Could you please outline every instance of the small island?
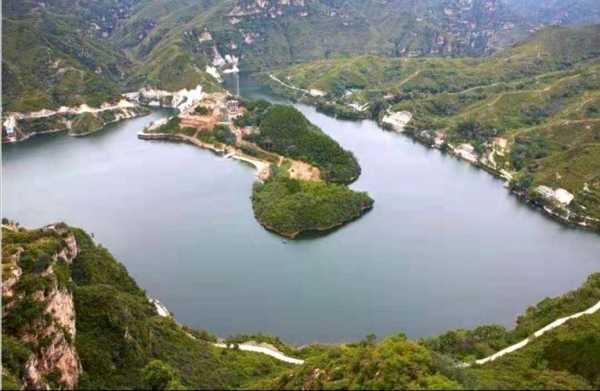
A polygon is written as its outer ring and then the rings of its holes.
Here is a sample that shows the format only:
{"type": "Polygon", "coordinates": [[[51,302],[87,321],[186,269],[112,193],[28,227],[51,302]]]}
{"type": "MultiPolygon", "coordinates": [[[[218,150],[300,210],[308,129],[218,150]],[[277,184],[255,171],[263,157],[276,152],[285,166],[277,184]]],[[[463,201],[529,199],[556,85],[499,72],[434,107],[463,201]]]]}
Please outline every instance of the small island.
{"type": "Polygon", "coordinates": [[[256,219],[267,229],[287,238],[293,239],[306,232],[323,232],[332,230],[358,218],[373,207],[374,201],[366,193],[353,191],[347,186],[360,176],[360,167],[354,155],[343,148],[320,129],[309,122],[301,112],[290,106],[272,104],[264,100],[249,100],[239,99],[229,94],[218,92],[204,95],[198,104],[182,111],[177,115],[150,125],[138,136],[143,139],[172,141],[188,143],[252,165],[257,169],[257,182],[253,188],[252,204],[256,219]]]}
{"type": "Polygon", "coordinates": [[[264,227],[281,235],[292,239],[304,232],[329,231],[359,217],[372,207],[374,202],[366,193],[354,191],[343,185],[318,181],[302,181],[281,176],[277,176],[264,183],[256,183],[253,191],[252,202],[255,215],[264,227]]]}

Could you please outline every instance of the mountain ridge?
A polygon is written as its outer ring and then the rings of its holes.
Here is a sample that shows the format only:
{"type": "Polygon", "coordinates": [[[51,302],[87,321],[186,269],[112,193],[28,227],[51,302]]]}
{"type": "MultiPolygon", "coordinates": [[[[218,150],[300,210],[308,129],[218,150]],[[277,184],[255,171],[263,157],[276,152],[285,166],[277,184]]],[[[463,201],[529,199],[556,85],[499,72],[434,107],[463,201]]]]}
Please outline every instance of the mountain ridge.
{"type": "MultiPolygon", "coordinates": [[[[531,17],[537,24],[517,15],[513,3],[496,0],[370,0],[366,2],[354,0],[238,0],[193,2],[186,0],[165,1],[135,0],[98,1],[82,0],[75,1],[8,0],[3,3],[3,80],[3,109],[9,111],[25,112],[86,103],[93,106],[113,100],[121,93],[147,86],[171,91],[203,85],[206,90],[220,89],[215,74],[240,69],[245,72],[254,72],[323,58],[362,54],[373,54],[395,57],[407,57],[428,55],[451,56],[484,56],[525,37],[530,29],[539,27],[538,19],[531,17]]],[[[589,16],[595,14],[598,6],[591,4],[589,16]]],[[[579,8],[587,6],[584,0],[578,0],[579,8]]],[[[584,21],[595,21],[595,15],[584,21]]]]}

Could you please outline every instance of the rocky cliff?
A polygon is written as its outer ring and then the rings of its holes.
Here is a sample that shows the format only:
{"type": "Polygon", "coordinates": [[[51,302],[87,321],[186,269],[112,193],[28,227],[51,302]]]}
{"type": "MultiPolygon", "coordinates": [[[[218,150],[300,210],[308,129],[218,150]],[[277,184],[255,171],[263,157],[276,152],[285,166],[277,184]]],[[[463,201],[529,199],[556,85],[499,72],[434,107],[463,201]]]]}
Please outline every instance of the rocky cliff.
{"type": "Polygon", "coordinates": [[[129,275],[126,269],[111,256],[109,252],[83,231],[60,223],[37,229],[26,229],[3,219],[2,230],[3,303],[2,312],[2,389],[151,389],[164,387],[214,389],[239,388],[265,374],[277,373],[286,368],[285,364],[266,356],[234,351],[225,352],[213,345],[218,339],[208,333],[180,325],[171,317],[164,317],[166,310],[157,308],[129,275]],[[167,383],[157,386],[155,375],[162,370],[168,374],[167,383]]]}
{"type": "Polygon", "coordinates": [[[62,223],[45,227],[34,235],[23,234],[18,228],[12,228],[9,235],[21,236],[23,240],[14,241],[9,247],[3,247],[3,270],[6,271],[2,290],[3,306],[3,324],[12,337],[29,348],[22,367],[22,380],[24,387],[38,389],[51,387],[73,388],[77,385],[81,370],[81,363],[74,344],[76,333],[76,316],[70,276],[66,271],[78,254],[78,248],[73,234],[62,223]],[[32,255],[43,249],[51,250],[34,261],[32,255]]]}

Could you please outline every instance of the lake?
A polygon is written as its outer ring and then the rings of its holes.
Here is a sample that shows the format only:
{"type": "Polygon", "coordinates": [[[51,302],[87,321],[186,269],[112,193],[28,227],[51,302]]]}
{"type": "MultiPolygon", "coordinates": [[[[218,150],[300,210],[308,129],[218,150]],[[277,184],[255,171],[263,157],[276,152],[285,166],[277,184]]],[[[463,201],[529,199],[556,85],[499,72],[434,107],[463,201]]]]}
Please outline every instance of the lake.
{"type": "Polygon", "coordinates": [[[349,122],[330,118],[305,105],[295,105],[314,123],[357,156],[363,171],[353,189],[368,191],[375,200],[375,208],[361,219],[327,235],[286,242],[263,229],[254,219],[250,199],[255,170],[249,166],[188,145],[137,140],[136,133],[151,121],[166,116],[164,111],[116,124],[83,139],[59,135],[39,136],[20,144],[3,146],[3,215],[32,228],[60,220],[84,228],[120,260],[149,295],[159,298],[183,323],[224,336],[236,333],[270,333],[292,343],[350,341],[372,333],[383,336],[403,331],[410,337],[433,335],[452,328],[471,327],[487,322],[511,326],[516,316],[544,297],[557,295],[579,286],[591,272],[600,271],[600,235],[561,226],[517,201],[496,178],[461,161],[425,147],[401,135],[381,130],[373,121],[349,122]]]}

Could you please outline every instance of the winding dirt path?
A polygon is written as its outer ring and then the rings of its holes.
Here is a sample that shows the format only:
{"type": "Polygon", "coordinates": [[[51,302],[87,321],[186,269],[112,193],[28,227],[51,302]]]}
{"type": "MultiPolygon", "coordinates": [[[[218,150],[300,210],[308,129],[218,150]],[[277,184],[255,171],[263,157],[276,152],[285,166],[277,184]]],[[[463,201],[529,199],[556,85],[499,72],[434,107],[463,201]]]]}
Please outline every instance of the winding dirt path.
{"type": "MultiPolygon", "coordinates": [[[[560,326],[572,319],[578,318],[584,315],[590,315],[600,310],[600,301],[593,306],[585,310],[567,317],[560,318],[535,332],[532,337],[527,338],[496,353],[488,357],[475,361],[476,364],[481,365],[495,360],[505,355],[513,352],[525,347],[528,343],[541,336],[547,332],[560,326]]],[[[470,366],[469,364],[465,364],[464,367],[470,366]]]]}
{"type": "MultiPolygon", "coordinates": [[[[258,343],[253,341],[249,341],[241,344],[235,344],[213,343],[212,346],[224,349],[233,349],[237,347],[239,350],[244,351],[264,354],[283,362],[296,365],[300,365],[304,364],[304,360],[299,359],[287,356],[281,352],[275,347],[266,343],[258,343]]],[[[157,299],[152,297],[147,297],[147,300],[154,306],[157,313],[160,317],[171,318],[179,325],[179,324],[173,317],[168,308],[157,299]]],[[[194,335],[184,330],[188,337],[195,340],[199,340],[194,335]]]]}
{"type": "Polygon", "coordinates": [[[421,70],[417,70],[412,74],[398,84],[397,87],[401,87],[418,76],[421,72],[421,70]]]}
{"type": "Polygon", "coordinates": [[[271,74],[268,76],[273,80],[287,88],[297,91],[307,94],[309,94],[311,93],[307,90],[299,88],[284,82],[275,76],[271,74]]]}
{"type": "MultiPolygon", "coordinates": [[[[304,360],[298,359],[291,357],[287,356],[275,348],[266,344],[260,344],[248,342],[249,343],[239,344],[237,346],[239,350],[264,354],[274,358],[280,361],[296,365],[300,365],[304,364],[304,360]]],[[[218,348],[230,349],[233,347],[229,347],[225,344],[221,343],[217,343],[212,345],[218,348]]]]}

